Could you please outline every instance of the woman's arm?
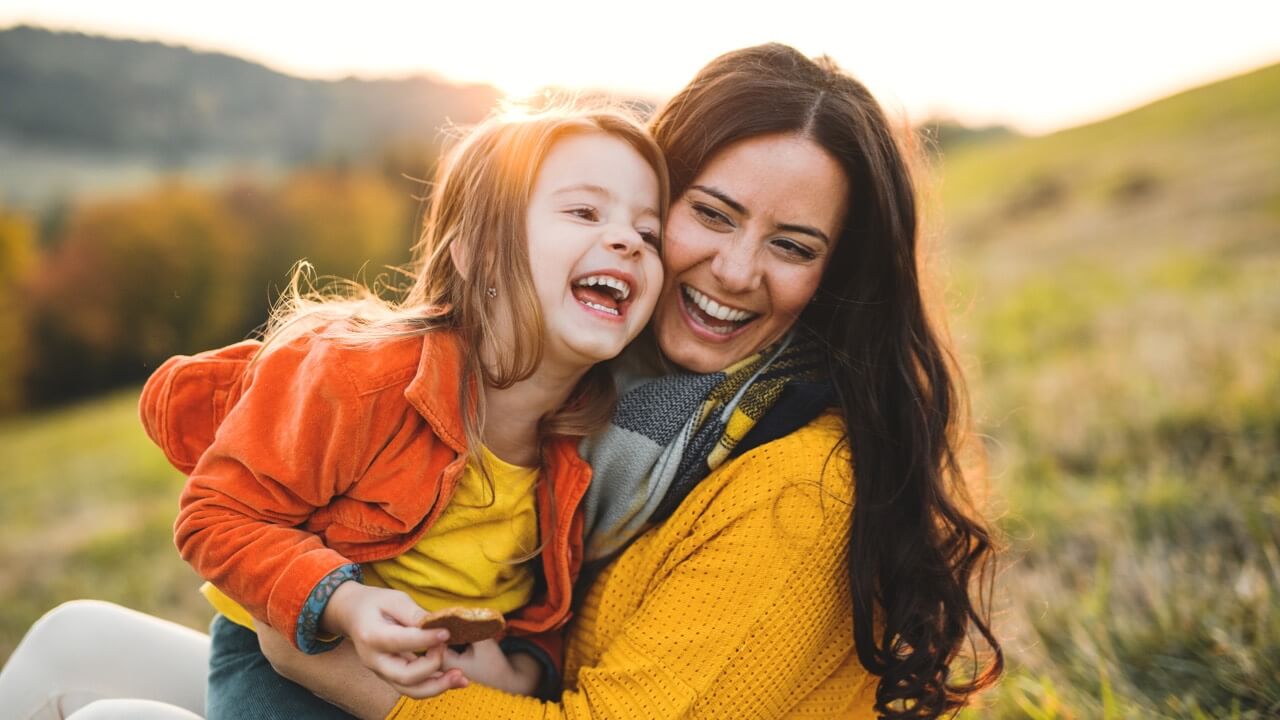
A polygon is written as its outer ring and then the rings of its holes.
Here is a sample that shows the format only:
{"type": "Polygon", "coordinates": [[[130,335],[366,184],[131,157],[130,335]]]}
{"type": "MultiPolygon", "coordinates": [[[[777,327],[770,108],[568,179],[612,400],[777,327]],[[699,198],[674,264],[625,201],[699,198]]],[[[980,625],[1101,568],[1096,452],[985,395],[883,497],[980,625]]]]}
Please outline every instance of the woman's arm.
{"type": "MultiPolygon", "coordinates": [[[[608,577],[610,602],[640,595],[639,607],[617,628],[599,628],[611,636],[589,652],[598,660],[577,669],[557,703],[541,703],[476,685],[428,700],[400,699],[390,717],[419,718],[490,715],[517,718],[600,717],[781,716],[809,697],[820,684],[839,673],[848,681],[828,701],[848,705],[865,689],[866,671],[849,672],[853,644],[845,556],[849,527],[848,495],[816,484],[830,447],[805,447],[810,462],[775,454],[774,460],[748,455],[707,479],[653,538],[626,551],[615,573],[637,565],[627,557],[660,550],[653,577],[608,577]]],[[[288,668],[286,674],[321,693],[341,691],[345,669],[323,666],[319,663],[288,668]]],[[[359,717],[382,717],[388,698],[354,708],[359,717]]]]}
{"type": "Polygon", "coordinates": [[[350,643],[343,643],[332,651],[318,655],[308,655],[296,649],[279,633],[263,624],[258,629],[259,642],[263,652],[279,674],[302,684],[318,696],[358,717],[365,718],[381,718],[386,716],[399,700],[400,694],[363,664],[350,643]]]}

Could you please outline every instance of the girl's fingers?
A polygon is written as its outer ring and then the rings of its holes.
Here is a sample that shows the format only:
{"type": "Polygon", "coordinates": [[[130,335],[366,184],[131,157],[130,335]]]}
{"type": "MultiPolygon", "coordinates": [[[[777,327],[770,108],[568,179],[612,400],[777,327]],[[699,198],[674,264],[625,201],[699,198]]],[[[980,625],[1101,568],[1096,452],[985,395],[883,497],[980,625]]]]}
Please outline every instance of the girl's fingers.
{"type": "Polygon", "coordinates": [[[379,608],[385,616],[390,618],[397,624],[408,627],[417,628],[426,618],[428,614],[411,598],[402,592],[385,594],[384,599],[379,608]]]}
{"type": "Polygon", "coordinates": [[[376,651],[393,655],[404,653],[421,653],[443,646],[448,638],[448,630],[414,628],[394,625],[389,625],[363,638],[367,645],[376,651]]]}
{"type": "Polygon", "coordinates": [[[399,655],[379,655],[375,657],[371,668],[386,681],[394,686],[402,686],[411,687],[421,684],[433,675],[441,672],[441,653],[437,648],[423,655],[413,655],[411,660],[399,655]]]}
{"type": "Polygon", "coordinates": [[[469,683],[461,671],[453,670],[416,684],[402,686],[393,684],[393,688],[403,695],[416,699],[422,699],[436,696],[451,689],[458,689],[466,687],[469,683]]]}

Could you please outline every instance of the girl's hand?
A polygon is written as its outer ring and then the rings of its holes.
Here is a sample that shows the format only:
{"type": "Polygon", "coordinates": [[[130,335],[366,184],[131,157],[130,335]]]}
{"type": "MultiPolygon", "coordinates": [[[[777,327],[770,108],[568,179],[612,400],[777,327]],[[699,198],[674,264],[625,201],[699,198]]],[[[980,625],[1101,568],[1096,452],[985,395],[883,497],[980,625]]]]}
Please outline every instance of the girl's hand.
{"type": "Polygon", "coordinates": [[[441,666],[449,633],[444,630],[425,630],[419,627],[427,613],[406,594],[395,590],[367,586],[348,580],[332,594],[321,619],[321,630],[347,637],[361,662],[374,673],[401,694],[418,699],[438,695],[450,689],[465,687],[468,682],[461,671],[451,671],[441,666]]]}
{"type": "Polygon", "coordinates": [[[514,653],[508,656],[502,651],[497,641],[490,639],[471,644],[461,653],[446,649],[444,653],[442,668],[447,671],[461,670],[466,679],[513,694],[531,696],[535,694],[541,681],[542,668],[536,660],[524,653],[514,653]]]}

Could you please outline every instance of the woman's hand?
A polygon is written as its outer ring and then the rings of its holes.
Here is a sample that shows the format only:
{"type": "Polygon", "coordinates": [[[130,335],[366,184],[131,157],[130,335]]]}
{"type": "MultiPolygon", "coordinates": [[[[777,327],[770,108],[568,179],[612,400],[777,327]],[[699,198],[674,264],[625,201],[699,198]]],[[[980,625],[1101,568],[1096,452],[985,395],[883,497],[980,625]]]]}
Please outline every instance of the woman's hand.
{"type": "Polygon", "coordinates": [[[467,682],[461,671],[449,671],[441,666],[449,631],[435,629],[426,631],[418,626],[428,614],[406,594],[395,590],[366,586],[358,582],[348,581],[339,586],[330,598],[321,620],[321,630],[347,637],[361,662],[397,692],[415,698],[432,697],[453,688],[465,687],[467,682]]]}
{"type": "Polygon", "coordinates": [[[297,650],[278,632],[262,623],[258,623],[256,628],[261,650],[278,674],[305,687],[319,697],[357,717],[372,720],[379,720],[386,717],[399,700],[401,694],[364,666],[350,643],[343,643],[333,650],[321,654],[309,655],[297,650]]]}
{"type": "Polygon", "coordinates": [[[447,671],[461,670],[469,680],[513,694],[533,696],[541,681],[542,668],[538,662],[526,654],[517,652],[507,657],[496,640],[489,639],[467,646],[466,650],[460,653],[449,650],[445,650],[442,667],[447,671]]]}

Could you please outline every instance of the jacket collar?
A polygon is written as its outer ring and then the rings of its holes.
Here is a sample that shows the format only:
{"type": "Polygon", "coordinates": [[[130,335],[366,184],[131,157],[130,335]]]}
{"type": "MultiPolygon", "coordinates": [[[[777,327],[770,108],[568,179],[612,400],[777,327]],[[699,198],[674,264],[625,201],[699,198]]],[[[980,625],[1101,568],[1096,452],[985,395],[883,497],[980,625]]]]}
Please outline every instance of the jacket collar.
{"type": "Polygon", "coordinates": [[[455,332],[444,330],[432,330],[423,335],[417,372],[406,388],[405,397],[431,424],[436,434],[458,453],[465,453],[467,444],[462,417],[461,401],[459,389],[464,367],[462,342],[455,332]]]}

